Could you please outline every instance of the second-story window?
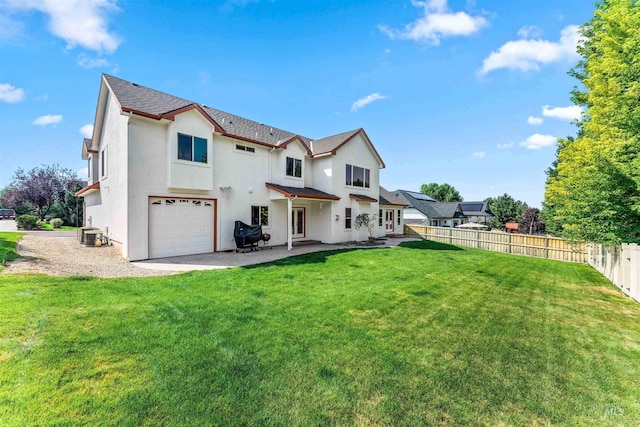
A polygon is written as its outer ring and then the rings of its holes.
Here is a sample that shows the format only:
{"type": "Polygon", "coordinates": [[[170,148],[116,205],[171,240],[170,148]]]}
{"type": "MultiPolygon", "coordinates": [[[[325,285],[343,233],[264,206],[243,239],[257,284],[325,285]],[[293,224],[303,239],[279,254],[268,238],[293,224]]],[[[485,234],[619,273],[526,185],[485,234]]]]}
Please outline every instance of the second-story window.
{"type": "Polygon", "coordinates": [[[286,175],[288,176],[302,178],[302,160],[294,158],[288,157],[286,159],[286,175]]]}
{"type": "Polygon", "coordinates": [[[370,188],[370,169],[360,167],[347,164],[346,167],[346,185],[356,186],[357,187],[370,188]]]}
{"type": "Polygon", "coordinates": [[[208,159],[207,146],[207,139],[178,133],[178,159],[196,162],[207,163],[208,159]]]}
{"type": "Polygon", "coordinates": [[[88,180],[91,180],[92,178],[92,167],[93,169],[92,162],[92,157],[90,154],[88,157],[88,171],[87,176],[88,174],[88,180]]]}

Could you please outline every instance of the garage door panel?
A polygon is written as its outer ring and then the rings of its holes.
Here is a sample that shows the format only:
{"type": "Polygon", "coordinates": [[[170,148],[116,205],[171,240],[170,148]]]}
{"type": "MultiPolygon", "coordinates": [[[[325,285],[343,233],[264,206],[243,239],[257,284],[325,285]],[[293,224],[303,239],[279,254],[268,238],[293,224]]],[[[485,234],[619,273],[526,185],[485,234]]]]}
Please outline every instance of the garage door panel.
{"type": "Polygon", "coordinates": [[[214,202],[190,199],[156,198],[150,198],[149,221],[149,258],[156,258],[200,253],[213,252],[214,246],[214,202]]]}

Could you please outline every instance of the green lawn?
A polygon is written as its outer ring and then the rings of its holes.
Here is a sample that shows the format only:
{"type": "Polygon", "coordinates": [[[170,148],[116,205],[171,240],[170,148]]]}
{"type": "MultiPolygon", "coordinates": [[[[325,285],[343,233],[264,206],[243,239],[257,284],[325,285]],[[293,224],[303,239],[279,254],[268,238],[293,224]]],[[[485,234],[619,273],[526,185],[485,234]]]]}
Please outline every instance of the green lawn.
{"type": "Polygon", "coordinates": [[[590,267],[469,249],[430,242],[414,242],[395,248],[350,250],[311,254],[251,268],[193,273],[167,277],[111,280],[0,275],[0,424],[8,426],[124,425],[219,426],[248,425],[361,425],[414,426],[431,425],[640,425],[640,305],[629,300],[590,267]]]}
{"type": "Polygon", "coordinates": [[[19,241],[23,233],[9,232],[0,232],[0,272],[3,268],[3,261],[10,261],[14,260],[19,256],[15,250],[17,241],[19,241]]]}

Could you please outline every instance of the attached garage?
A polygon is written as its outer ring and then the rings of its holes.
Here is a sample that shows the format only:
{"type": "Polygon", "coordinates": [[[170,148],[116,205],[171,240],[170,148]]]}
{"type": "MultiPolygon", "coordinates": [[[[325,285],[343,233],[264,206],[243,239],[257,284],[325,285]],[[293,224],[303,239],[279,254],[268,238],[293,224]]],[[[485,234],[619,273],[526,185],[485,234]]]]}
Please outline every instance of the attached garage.
{"type": "Polygon", "coordinates": [[[213,252],[215,248],[214,238],[215,234],[215,200],[207,199],[173,198],[149,197],[149,258],[157,258],[213,252]]]}

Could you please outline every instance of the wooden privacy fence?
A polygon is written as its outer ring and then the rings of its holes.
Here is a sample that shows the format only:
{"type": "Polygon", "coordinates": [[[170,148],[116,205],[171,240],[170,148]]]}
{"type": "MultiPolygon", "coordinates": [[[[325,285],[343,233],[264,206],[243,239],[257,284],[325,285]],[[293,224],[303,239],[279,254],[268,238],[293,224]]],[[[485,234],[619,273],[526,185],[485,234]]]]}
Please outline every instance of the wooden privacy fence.
{"type": "Polygon", "coordinates": [[[637,244],[625,244],[615,247],[606,247],[602,245],[594,244],[588,245],[588,263],[612,282],[626,294],[635,300],[640,301],[640,246],[637,244]]]}
{"type": "Polygon", "coordinates": [[[484,231],[454,228],[417,225],[405,225],[405,234],[439,242],[499,252],[570,262],[587,263],[587,252],[586,245],[571,246],[564,239],[545,236],[536,236],[521,234],[510,234],[499,232],[484,231]]]}

